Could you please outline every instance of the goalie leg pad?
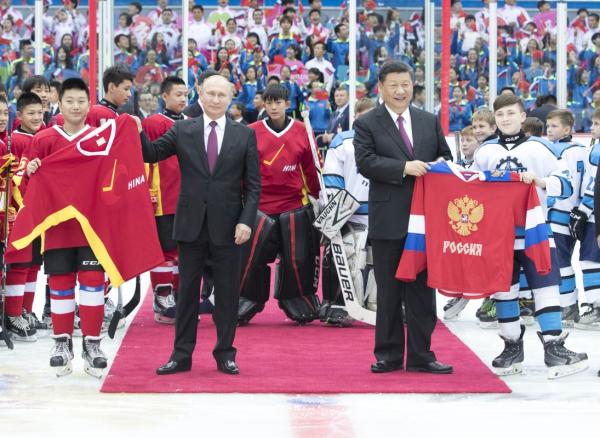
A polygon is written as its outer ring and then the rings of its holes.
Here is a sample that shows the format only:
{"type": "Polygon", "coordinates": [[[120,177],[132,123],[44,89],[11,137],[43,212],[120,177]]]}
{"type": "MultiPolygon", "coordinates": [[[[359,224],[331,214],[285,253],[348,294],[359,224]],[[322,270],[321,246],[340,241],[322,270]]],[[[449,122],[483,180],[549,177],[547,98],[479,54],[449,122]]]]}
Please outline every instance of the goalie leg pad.
{"type": "Polygon", "coordinates": [[[301,324],[305,324],[311,322],[317,318],[317,314],[319,307],[319,300],[317,295],[313,294],[308,296],[283,299],[279,299],[279,307],[283,310],[287,317],[301,324]]]}
{"type": "Polygon", "coordinates": [[[270,217],[259,211],[258,210],[257,216],[251,237],[248,242],[242,247],[242,264],[243,268],[240,289],[240,295],[249,300],[263,303],[267,301],[269,296],[270,280],[270,270],[267,265],[275,260],[279,244],[279,231],[277,227],[277,220],[270,217]]]}
{"type": "Polygon", "coordinates": [[[281,232],[281,267],[280,286],[277,297],[281,299],[293,298],[301,296],[305,297],[316,294],[319,278],[320,250],[318,233],[312,226],[314,215],[310,206],[306,206],[302,208],[281,214],[279,219],[281,232]]]}

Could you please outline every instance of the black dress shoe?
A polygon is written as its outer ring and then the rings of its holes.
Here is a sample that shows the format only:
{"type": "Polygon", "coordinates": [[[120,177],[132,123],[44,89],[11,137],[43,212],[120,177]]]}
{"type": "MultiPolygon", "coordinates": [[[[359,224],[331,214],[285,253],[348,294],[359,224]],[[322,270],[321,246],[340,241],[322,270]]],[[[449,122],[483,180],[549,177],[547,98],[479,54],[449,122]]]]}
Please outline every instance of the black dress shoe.
{"type": "Polygon", "coordinates": [[[234,360],[225,360],[223,361],[217,361],[217,369],[222,372],[226,374],[236,375],[239,374],[239,369],[234,360]]]}
{"type": "Polygon", "coordinates": [[[158,368],[155,372],[159,375],[173,374],[179,372],[190,371],[192,366],[191,360],[186,360],[178,361],[170,360],[168,363],[158,368]]]}
{"type": "Polygon", "coordinates": [[[403,360],[391,361],[385,360],[381,360],[371,365],[371,372],[376,373],[385,373],[403,369],[403,360]]]}
{"type": "Polygon", "coordinates": [[[442,362],[434,361],[426,364],[415,366],[407,366],[407,371],[412,372],[423,372],[437,374],[449,374],[453,372],[453,368],[451,365],[440,363],[442,362]]]}

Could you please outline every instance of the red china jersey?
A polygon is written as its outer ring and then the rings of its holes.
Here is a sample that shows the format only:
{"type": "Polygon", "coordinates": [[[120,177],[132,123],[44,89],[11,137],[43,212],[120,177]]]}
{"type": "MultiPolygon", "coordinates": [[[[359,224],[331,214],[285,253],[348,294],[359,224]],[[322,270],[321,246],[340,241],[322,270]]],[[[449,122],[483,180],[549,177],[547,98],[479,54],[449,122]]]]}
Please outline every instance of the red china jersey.
{"type": "Polygon", "coordinates": [[[261,192],[259,204],[259,210],[267,214],[278,214],[300,208],[309,203],[308,194],[318,199],[320,189],[314,161],[311,151],[307,132],[303,123],[297,120],[292,120],[283,131],[277,133],[268,126],[266,120],[262,120],[249,125],[255,130],[259,155],[261,172],[261,192]]]}

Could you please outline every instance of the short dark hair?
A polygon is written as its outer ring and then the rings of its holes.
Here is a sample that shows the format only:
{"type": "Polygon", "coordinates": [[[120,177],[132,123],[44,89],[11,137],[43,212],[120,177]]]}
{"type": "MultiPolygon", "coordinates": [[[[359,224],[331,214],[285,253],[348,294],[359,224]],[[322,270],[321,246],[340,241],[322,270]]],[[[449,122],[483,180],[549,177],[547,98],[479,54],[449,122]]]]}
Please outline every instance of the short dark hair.
{"type": "Polygon", "coordinates": [[[20,50],[22,50],[24,46],[29,45],[33,44],[32,43],[31,39],[21,39],[19,45],[20,50]]]}
{"type": "Polygon", "coordinates": [[[537,7],[538,9],[545,5],[545,4],[549,4],[548,3],[546,0],[542,0],[537,2],[537,7]]]}
{"type": "Polygon", "coordinates": [[[105,70],[102,78],[104,91],[107,92],[108,88],[111,83],[118,86],[125,81],[129,80],[129,81],[133,82],[134,78],[133,74],[129,70],[124,64],[118,64],[109,68],[105,70]]]}
{"type": "Polygon", "coordinates": [[[6,105],[8,105],[8,102],[5,96],[4,95],[0,95],[0,103],[2,103],[6,105]]]}
{"type": "Polygon", "coordinates": [[[32,89],[39,86],[50,88],[50,84],[49,80],[45,77],[41,75],[35,75],[26,79],[23,83],[21,87],[22,91],[25,93],[31,92],[32,89]]]}
{"type": "Polygon", "coordinates": [[[195,4],[192,8],[192,11],[196,9],[199,9],[203,11],[204,13],[204,9],[203,6],[199,4],[195,4]]]}
{"type": "Polygon", "coordinates": [[[517,104],[520,108],[524,113],[525,109],[522,100],[514,94],[500,94],[495,100],[493,106],[495,112],[502,108],[517,104]]]}
{"type": "Polygon", "coordinates": [[[309,16],[316,12],[317,13],[318,13],[320,17],[322,15],[320,10],[314,8],[309,11],[308,16],[311,17],[309,16]]]}
{"type": "Polygon", "coordinates": [[[509,91],[513,94],[517,94],[515,93],[515,89],[511,86],[505,86],[503,87],[502,87],[499,94],[501,94],[505,91],[509,91]]]}
{"type": "Polygon", "coordinates": [[[160,92],[161,94],[165,93],[169,94],[172,89],[175,85],[182,85],[186,86],[184,80],[176,76],[169,76],[165,78],[161,84],[160,88],[160,92]]]}
{"type": "Polygon", "coordinates": [[[579,8],[578,10],[577,8],[576,14],[578,15],[582,12],[587,12],[585,13],[589,14],[589,10],[586,8],[579,8]]]}
{"type": "Polygon", "coordinates": [[[413,95],[417,95],[425,91],[425,87],[421,85],[415,85],[413,88],[413,95]]]}
{"type": "Polygon", "coordinates": [[[197,77],[197,81],[196,81],[198,86],[202,85],[203,82],[208,78],[215,75],[220,75],[220,73],[213,69],[208,69],[203,72],[199,73],[197,77]]]}
{"type": "Polygon", "coordinates": [[[281,81],[282,80],[278,77],[280,76],[272,75],[267,78],[267,83],[274,80],[275,81],[279,84],[281,81]]]}
{"type": "Polygon", "coordinates": [[[279,100],[283,100],[287,101],[289,98],[289,93],[287,87],[279,84],[272,84],[267,86],[263,94],[263,100],[266,102],[279,100]]]}
{"type": "Polygon", "coordinates": [[[62,99],[66,91],[74,89],[75,90],[80,90],[84,91],[89,101],[90,94],[89,90],[83,79],[79,78],[70,78],[65,80],[64,80],[59,90],[59,100],[63,100],[62,99]]]}
{"type": "Polygon", "coordinates": [[[126,20],[126,24],[128,27],[132,25],[132,20],[131,16],[130,16],[125,12],[124,12],[119,15],[119,18],[124,16],[126,20]]]}
{"type": "Polygon", "coordinates": [[[598,21],[600,21],[600,16],[596,13],[592,13],[588,15],[588,19],[589,18],[593,17],[594,18],[598,21]]]}
{"type": "Polygon", "coordinates": [[[135,7],[138,11],[139,14],[142,10],[142,6],[140,2],[134,1],[135,2],[130,2],[129,4],[135,7]]]}
{"type": "Polygon", "coordinates": [[[569,126],[567,127],[573,128],[575,121],[573,114],[569,110],[563,109],[557,109],[549,112],[546,118],[547,121],[551,119],[555,119],[559,120],[560,124],[564,126],[569,126]]]}
{"type": "Polygon", "coordinates": [[[552,94],[549,94],[545,96],[543,103],[544,104],[556,105],[557,103],[557,98],[556,96],[552,94]]]}
{"type": "Polygon", "coordinates": [[[285,15],[283,15],[279,20],[279,22],[280,24],[284,22],[286,22],[290,24],[291,25],[292,23],[293,25],[292,20],[289,16],[285,15]]]}
{"type": "Polygon", "coordinates": [[[389,74],[394,73],[408,73],[414,82],[414,72],[412,68],[407,64],[401,61],[389,61],[384,63],[379,72],[378,78],[379,82],[383,83],[386,79],[389,74]]]}
{"type": "Polygon", "coordinates": [[[527,117],[522,125],[522,129],[526,134],[529,133],[534,136],[541,137],[543,134],[544,128],[544,124],[539,118],[535,117],[527,117]]]}
{"type": "Polygon", "coordinates": [[[37,104],[42,106],[42,102],[40,98],[37,94],[30,92],[23,92],[17,100],[17,111],[23,111],[27,106],[37,104]]]}
{"type": "Polygon", "coordinates": [[[52,80],[51,82],[50,80],[50,88],[56,88],[54,89],[59,90],[61,86],[61,84],[60,82],[56,80],[52,80]]]}

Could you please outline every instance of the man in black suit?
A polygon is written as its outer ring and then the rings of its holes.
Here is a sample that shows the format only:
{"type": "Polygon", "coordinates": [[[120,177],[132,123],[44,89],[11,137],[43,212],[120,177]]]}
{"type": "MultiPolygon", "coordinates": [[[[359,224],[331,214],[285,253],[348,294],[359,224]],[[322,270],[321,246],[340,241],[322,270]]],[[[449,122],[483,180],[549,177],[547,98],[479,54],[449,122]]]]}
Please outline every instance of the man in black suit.
{"type": "Polygon", "coordinates": [[[452,373],[452,367],[436,361],[435,355],[430,349],[431,336],[437,320],[435,312],[435,291],[427,286],[427,272],[421,273],[414,282],[406,283],[396,280],[395,273],[402,253],[407,232],[413,188],[416,178],[425,174],[429,168],[428,162],[452,157],[441,128],[439,120],[433,115],[410,106],[413,92],[413,71],[407,64],[393,60],[380,69],[378,87],[384,104],[356,120],[354,141],[356,161],[359,172],[370,180],[369,203],[369,236],[372,242],[374,270],[377,287],[377,306],[375,350],[376,363],[371,366],[371,372],[380,373],[403,369],[405,351],[407,371],[418,371],[436,373],[452,373]],[[404,334],[402,304],[404,300],[406,310],[407,340],[404,334]]]}
{"type": "Polygon", "coordinates": [[[191,370],[193,351],[195,347],[199,305],[200,280],[206,259],[210,258],[213,266],[215,305],[213,316],[217,331],[217,340],[213,353],[219,370],[228,374],[239,374],[235,360],[236,350],[233,346],[237,320],[241,264],[241,245],[249,239],[256,215],[260,193],[260,172],[255,131],[225,117],[225,113],[234,93],[232,84],[219,74],[204,80],[200,97],[205,113],[201,117],[178,121],[165,135],[152,143],[141,133],[144,162],[153,163],[177,154],[181,173],[181,187],[174,223],[173,239],[178,242],[180,283],[176,315],[174,349],[168,363],[157,369],[159,375],[191,370]]]}
{"type": "Polygon", "coordinates": [[[326,132],[322,137],[322,141],[324,145],[329,145],[334,137],[340,132],[348,131],[350,129],[349,116],[349,93],[346,87],[340,87],[334,91],[334,100],[336,105],[336,109],[332,115],[329,125],[326,132]]]}
{"type": "MultiPolygon", "coordinates": [[[[183,114],[190,118],[194,118],[202,116],[204,112],[200,97],[197,102],[187,106],[183,111],[183,114]]],[[[196,89],[199,97],[201,95],[203,82],[209,77],[219,75],[217,71],[210,69],[208,69],[198,75],[196,83],[196,89]]]]}

